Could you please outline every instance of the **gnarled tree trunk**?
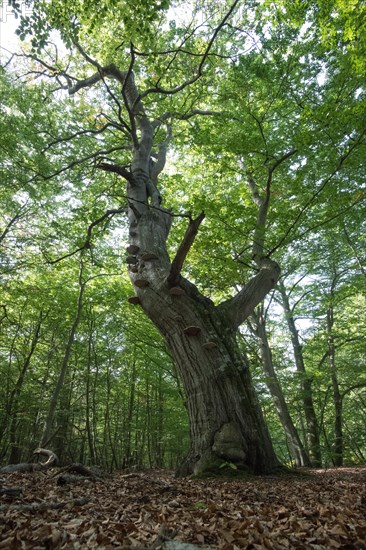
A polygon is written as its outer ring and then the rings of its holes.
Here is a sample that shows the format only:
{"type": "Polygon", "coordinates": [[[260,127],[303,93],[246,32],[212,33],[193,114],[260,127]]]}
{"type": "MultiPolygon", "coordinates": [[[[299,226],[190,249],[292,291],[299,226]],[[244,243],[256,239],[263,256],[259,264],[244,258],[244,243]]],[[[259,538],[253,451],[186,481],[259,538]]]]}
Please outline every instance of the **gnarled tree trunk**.
{"type": "Polygon", "coordinates": [[[181,277],[180,286],[185,292],[181,295],[169,294],[169,285],[163,280],[155,286],[152,268],[149,275],[144,267],[144,275],[150,282],[149,287],[137,291],[140,298],[142,307],[164,337],[168,348],[175,361],[185,388],[190,425],[191,446],[187,457],[179,470],[180,474],[196,473],[209,468],[220,460],[231,463],[258,473],[271,471],[276,467],[277,463],[253,388],[249,369],[236,344],[235,334],[221,310],[199,294],[192,285],[181,277]]]}

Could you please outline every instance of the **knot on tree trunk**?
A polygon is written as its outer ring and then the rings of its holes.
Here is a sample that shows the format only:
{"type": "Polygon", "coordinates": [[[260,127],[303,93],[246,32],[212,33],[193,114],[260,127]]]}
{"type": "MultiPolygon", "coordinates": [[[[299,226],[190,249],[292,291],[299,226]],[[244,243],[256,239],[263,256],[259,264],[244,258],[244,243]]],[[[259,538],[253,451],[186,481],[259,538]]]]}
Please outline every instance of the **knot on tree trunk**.
{"type": "Polygon", "coordinates": [[[247,454],[243,438],[240,432],[239,428],[235,422],[229,422],[222,425],[222,426],[216,433],[214,439],[214,443],[212,447],[213,452],[220,458],[224,459],[229,462],[240,463],[245,461],[247,454]]]}
{"type": "Polygon", "coordinates": [[[276,283],[278,279],[281,272],[281,268],[277,262],[267,257],[263,257],[259,259],[255,259],[259,269],[264,270],[268,270],[272,272],[273,274],[273,279],[274,279],[276,283]]]}

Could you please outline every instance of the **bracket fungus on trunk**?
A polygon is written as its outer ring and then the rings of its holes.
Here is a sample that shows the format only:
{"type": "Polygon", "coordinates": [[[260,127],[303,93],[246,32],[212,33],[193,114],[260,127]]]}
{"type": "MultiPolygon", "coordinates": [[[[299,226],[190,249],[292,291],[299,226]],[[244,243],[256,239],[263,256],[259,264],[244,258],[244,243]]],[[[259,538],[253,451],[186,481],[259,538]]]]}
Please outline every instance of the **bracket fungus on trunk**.
{"type": "Polygon", "coordinates": [[[140,288],[146,288],[151,283],[145,279],[137,279],[134,281],[134,285],[140,288]]]}
{"type": "Polygon", "coordinates": [[[185,294],[185,290],[183,288],[176,286],[172,287],[171,287],[169,291],[170,295],[178,296],[183,295],[185,294]]]}
{"type": "Polygon", "coordinates": [[[148,261],[157,260],[158,258],[158,256],[156,254],[148,252],[141,254],[141,259],[144,261],[148,261]]]}
{"type": "Polygon", "coordinates": [[[127,246],[126,250],[128,254],[135,255],[139,250],[139,246],[137,245],[131,244],[127,246]]]}
{"type": "Polygon", "coordinates": [[[137,264],[138,262],[138,258],[137,260],[136,256],[130,255],[126,257],[126,263],[130,265],[137,264]]]}
{"type": "Polygon", "coordinates": [[[218,347],[217,343],[213,341],[208,341],[203,344],[203,348],[210,350],[214,349],[218,347]]]}
{"type": "Polygon", "coordinates": [[[128,302],[131,304],[136,305],[140,305],[141,303],[141,301],[139,297],[137,296],[133,296],[129,298],[128,297],[128,302]]]}

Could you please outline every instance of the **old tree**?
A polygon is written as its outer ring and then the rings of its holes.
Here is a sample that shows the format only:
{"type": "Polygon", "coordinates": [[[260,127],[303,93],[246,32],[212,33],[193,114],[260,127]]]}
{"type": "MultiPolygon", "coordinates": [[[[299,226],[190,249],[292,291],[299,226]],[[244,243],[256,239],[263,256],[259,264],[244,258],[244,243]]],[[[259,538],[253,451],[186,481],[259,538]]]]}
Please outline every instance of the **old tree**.
{"type": "MultiPolygon", "coordinates": [[[[39,78],[42,91],[59,112],[58,124],[48,132],[48,142],[44,152],[54,167],[34,176],[34,182],[55,180],[80,203],[86,188],[100,180],[105,210],[90,208],[76,248],[59,254],[53,249],[44,254],[53,264],[77,252],[93,253],[93,241],[111,218],[128,216],[126,262],[134,291],[129,301],[141,308],[162,334],[184,386],[190,425],[190,449],[178,473],[183,475],[226,464],[258,473],[271,472],[279,466],[255,393],[246,356],[238,341],[240,327],[280,279],[280,266],[274,257],[289,243],[306,213],[362,142],[364,131],[361,127],[350,132],[347,119],[340,126],[319,107],[325,97],[333,101],[332,88],[339,75],[335,56],[327,64],[315,33],[308,31],[311,8],[291,14],[281,5],[268,8],[248,2],[185,3],[172,9],[167,2],[68,2],[35,2],[32,14],[21,18],[19,33],[23,39],[32,34],[32,46],[22,52],[23,75],[39,78]],[[203,285],[198,288],[196,279],[189,280],[189,255],[198,232],[207,225],[208,236],[200,264],[205,265],[205,254],[210,254],[210,236],[220,237],[234,266],[228,288],[207,296],[203,285]],[[190,177],[197,187],[199,183],[195,171],[200,167],[202,180],[202,198],[187,204],[185,188],[190,177]],[[330,147],[316,181],[310,170],[321,147],[330,147]],[[295,200],[304,180],[308,193],[291,215],[290,201],[295,200]],[[217,210],[224,222],[214,235],[207,210],[212,214],[217,210]],[[275,185],[276,195],[284,198],[283,208],[270,206],[275,185]],[[180,180],[172,174],[175,162],[186,172],[180,180]],[[227,209],[228,196],[237,206],[227,209]],[[230,196],[231,187],[243,194],[230,196]],[[199,160],[192,161],[194,147],[199,160]],[[235,239],[229,228],[235,224],[235,239]],[[73,182],[66,180],[74,170],[73,182]],[[226,180],[220,172],[226,167],[226,180]]],[[[313,21],[315,28],[321,29],[321,20],[313,21]]],[[[306,218],[304,232],[312,222],[306,218]]],[[[348,83],[342,82],[346,96],[348,83]]]]}

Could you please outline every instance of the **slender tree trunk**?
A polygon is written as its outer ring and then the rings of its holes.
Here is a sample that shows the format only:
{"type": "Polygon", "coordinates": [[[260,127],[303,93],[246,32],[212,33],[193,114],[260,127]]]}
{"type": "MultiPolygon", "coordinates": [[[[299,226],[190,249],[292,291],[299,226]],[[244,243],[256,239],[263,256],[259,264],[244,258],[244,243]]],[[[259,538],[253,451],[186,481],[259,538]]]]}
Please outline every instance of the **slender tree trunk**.
{"type": "Polygon", "coordinates": [[[7,413],[10,421],[9,429],[10,445],[11,450],[10,452],[9,463],[11,464],[20,462],[21,458],[21,448],[17,443],[18,408],[18,402],[22,389],[27,371],[36,348],[39,339],[41,327],[43,319],[43,313],[41,310],[39,318],[31,343],[29,351],[23,363],[16,383],[14,387],[9,400],[7,413]]]}
{"type": "Polygon", "coordinates": [[[64,382],[69,365],[71,353],[76,333],[81,317],[83,302],[83,297],[85,289],[85,282],[82,281],[83,265],[81,261],[79,275],[79,292],[75,317],[70,331],[58,378],[56,385],[52,394],[49,407],[39,445],[41,447],[47,446],[51,437],[52,426],[59,398],[64,382]]]}
{"type": "Polygon", "coordinates": [[[255,334],[258,340],[262,362],[262,366],[266,377],[266,384],[270,392],[278,415],[283,428],[286,435],[291,454],[295,461],[296,467],[310,466],[310,461],[305,450],[290,414],[288,408],[281,386],[274,368],[272,354],[268,340],[266,328],[266,323],[263,311],[263,306],[260,306],[252,315],[253,324],[250,324],[250,328],[255,334]]]}
{"type": "Polygon", "coordinates": [[[125,440],[123,461],[122,463],[124,468],[129,468],[132,464],[131,446],[132,442],[132,426],[135,403],[136,378],[137,374],[136,369],[136,348],[134,354],[131,373],[131,377],[129,387],[129,394],[127,412],[127,416],[125,420],[124,432],[124,436],[125,440]]]}
{"type": "Polygon", "coordinates": [[[91,396],[91,379],[92,377],[91,370],[93,351],[94,320],[92,317],[92,311],[90,311],[89,335],[88,342],[87,364],[85,396],[86,400],[85,423],[85,429],[87,436],[88,445],[90,461],[92,464],[96,464],[95,448],[95,444],[93,435],[91,419],[92,415],[91,396]]]}
{"type": "Polygon", "coordinates": [[[333,448],[334,458],[334,465],[337,467],[343,466],[343,401],[339,386],[336,365],[334,336],[333,332],[334,318],[333,306],[331,304],[327,312],[328,347],[329,367],[333,391],[334,413],[335,411],[334,426],[334,444],[333,448]]]}
{"type": "Polygon", "coordinates": [[[321,466],[321,457],[319,431],[318,420],[315,411],[313,400],[312,383],[306,371],[301,345],[298,333],[286,289],[282,281],[278,285],[278,289],[281,296],[281,303],[284,310],[293,348],[296,368],[301,377],[302,397],[307,428],[307,443],[310,461],[313,467],[321,466]]]}

